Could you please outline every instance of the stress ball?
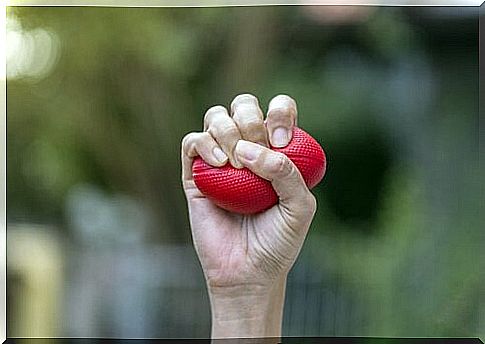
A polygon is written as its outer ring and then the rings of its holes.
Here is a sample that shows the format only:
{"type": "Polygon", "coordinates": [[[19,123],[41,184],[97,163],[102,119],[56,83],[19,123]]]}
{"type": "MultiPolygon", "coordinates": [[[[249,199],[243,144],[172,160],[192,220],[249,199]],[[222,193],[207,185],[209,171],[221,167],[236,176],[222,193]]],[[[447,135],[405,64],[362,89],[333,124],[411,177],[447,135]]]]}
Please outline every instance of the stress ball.
{"type": "MultiPolygon", "coordinates": [[[[234,168],[229,162],[221,167],[213,167],[197,156],[194,160],[192,168],[194,181],[199,190],[209,199],[218,206],[229,211],[242,214],[252,214],[264,211],[278,203],[278,197],[270,182],[258,176],[247,168],[239,169],[234,168]]],[[[310,189],[317,185],[323,178],[326,168],[326,157],[322,148],[314,138],[300,128],[294,127],[292,139],[285,148],[270,148],[273,150],[285,154],[296,165],[307,185],[310,189]]]]}

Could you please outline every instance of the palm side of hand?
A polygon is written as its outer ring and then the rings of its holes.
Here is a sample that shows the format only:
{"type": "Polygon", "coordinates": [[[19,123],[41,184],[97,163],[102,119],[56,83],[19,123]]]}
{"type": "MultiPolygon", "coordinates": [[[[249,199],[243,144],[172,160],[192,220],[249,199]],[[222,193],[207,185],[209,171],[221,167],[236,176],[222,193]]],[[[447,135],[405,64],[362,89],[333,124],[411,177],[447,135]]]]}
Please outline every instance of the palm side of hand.
{"type": "Polygon", "coordinates": [[[193,190],[196,195],[190,202],[190,218],[193,234],[194,243],[209,285],[214,286],[231,286],[244,284],[255,285],[271,284],[282,272],[287,272],[296,258],[303,242],[306,232],[291,227],[291,226],[279,204],[262,213],[254,215],[244,215],[231,213],[216,206],[197,190],[193,190]]]}
{"type": "Polygon", "coordinates": [[[220,287],[247,285],[270,285],[274,280],[287,273],[299,253],[316,208],[315,199],[306,186],[298,170],[286,156],[264,147],[269,147],[268,136],[271,145],[281,147],[287,144],[291,138],[290,134],[296,121],[296,107],[294,101],[286,96],[274,97],[270,104],[267,119],[264,123],[261,111],[254,96],[244,95],[235,98],[231,107],[232,119],[221,105],[208,110],[205,116],[205,131],[201,133],[192,133],[186,136],[182,144],[183,184],[188,204],[193,241],[209,286],[220,287]],[[218,207],[203,195],[196,186],[192,176],[192,159],[196,156],[200,156],[208,163],[214,166],[220,166],[229,162],[235,167],[246,167],[261,177],[270,181],[279,198],[279,203],[266,211],[252,215],[243,215],[229,212],[218,207]],[[278,128],[284,127],[288,134],[282,142],[274,135],[278,128]]]}

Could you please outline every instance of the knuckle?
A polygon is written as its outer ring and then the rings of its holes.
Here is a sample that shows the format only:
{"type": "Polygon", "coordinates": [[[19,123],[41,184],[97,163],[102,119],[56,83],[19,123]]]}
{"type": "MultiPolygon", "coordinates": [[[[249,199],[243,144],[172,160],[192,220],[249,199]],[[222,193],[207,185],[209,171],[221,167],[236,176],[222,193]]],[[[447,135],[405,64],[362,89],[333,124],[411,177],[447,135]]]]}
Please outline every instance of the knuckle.
{"type": "Polygon", "coordinates": [[[309,191],[305,191],[298,199],[298,203],[299,205],[298,210],[298,214],[299,218],[313,218],[316,212],[317,207],[317,203],[316,199],[313,194],[309,191]]]}
{"type": "Polygon", "coordinates": [[[268,120],[276,122],[280,122],[287,125],[291,125],[293,122],[296,115],[296,114],[295,110],[290,108],[279,106],[271,109],[268,113],[268,120]]]}
{"type": "Polygon", "coordinates": [[[292,99],[289,95],[282,93],[277,95],[272,99],[279,100],[292,100],[292,99]]]}
{"type": "Polygon", "coordinates": [[[207,132],[201,132],[203,133],[199,133],[199,135],[193,139],[197,142],[199,142],[203,144],[207,144],[213,141],[212,136],[207,132]]]}
{"type": "Polygon", "coordinates": [[[255,124],[259,125],[263,125],[263,114],[259,106],[255,105],[248,104],[244,104],[237,107],[237,108],[233,113],[233,118],[239,127],[255,124]]]}
{"type": "Polygon", "coordinates": [[[239,132],[236,126],[230,125],[226,125],[221,128],[221,133],[223,136],[227,136],[231,137],[236,136],[240,133],[239,132]]]}
{"type": "Polygon", "coordinates": [[[186,147],[193,142],[196,137],[198,133],[194,132],[190,132],[183,137],[182,142],[182,147],[186,147]]]}
{"type": "Polygon", "coordinates": [[[181,146],[182,152],[182,153],[186,155],[191,156],[193,155],[195,150],[196,150],[196,147],[199,143],[204,137],[204,133],[196,132],[193,132],[186,134],[182,140],[181,146]]]}
{"type": "Polygon", "coordinates": [[[271,120],[284,120],[292,122],[295,121],[297,114],[296,106],[296,102],[290,97],[288,95],[280,94],[273,98],[270,103],[269,107],[268,116],[271,120]]]}
{"type": "Polygon", "coordinates": [[[263,122],[256,119],[250,119],[248,120],[239,122],[238,125],[241,130],[247,132],[252,132],[260,130],[264,130],[264,127],[263,122]]]}
{"type": "Polygon", "coordinates": [[[276,153],[275,155],[274,162],[271,167],[271,172],[278,177],[285,177],[292,173],[293,167],[290,161],[287,157],[287,156],[282,153],[276,153]]]}
{"type": "Polygon", "coordinates": [[[273,98],[271,102],[273,103],[284,104],[287,106],[295,106],[296,104],[293,98],[288,95],[284,94],[279,94],[273,98]]]}
{"type": "Polygon", "coordinates": [[[317,207],[317,201],[315,196],[310,192],[308,192],[306,198],[305,203],[307,206],[307,208],[312,215],[315,214],[317,207]]]}
{"type": "Polygon", "coordinates": [[[226,108],[224,106],[220,105],[216,105],[211,107],[207,110],[207,113],[217,113],[221,112],[225,113],[226,112],[226,108]]]}
{"type": "Polygon", "coordinates": [[[229,137],[230,138],[239,136],[239,131],[236,125],[235,125],[231,123],[221,123],[220,125],[212,127],[210,131],[212,131],[216,137],[221,138],[225,138],[229,137]]]}
{"type": "Polygon", "coordinates": [[[214,116],[227,113],[227,111],[225,107],[221,105],[217,105],[209,108],[206,112],[204,118],[205,121],[210,121],[214,116]]]}
{"type": "Polygon", "coordinates": [[[232,107],[234,107],[242,103],[253,103],[257,104],[259,102],[258,101],[257,97],[249,93],[243,93],[245,94],[240,94],[236,96],[233,100],[231,104],[232,107]]]}

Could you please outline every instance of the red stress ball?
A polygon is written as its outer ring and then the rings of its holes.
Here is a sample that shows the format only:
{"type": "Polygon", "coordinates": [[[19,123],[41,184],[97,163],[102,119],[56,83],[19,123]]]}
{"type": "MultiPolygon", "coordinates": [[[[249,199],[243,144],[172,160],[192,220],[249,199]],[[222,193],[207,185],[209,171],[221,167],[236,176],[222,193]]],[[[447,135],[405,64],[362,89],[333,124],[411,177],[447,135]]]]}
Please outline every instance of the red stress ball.
{"type": "MultiPolygon", "coordinates": [[[[195,183],[204,195],[218,206],[232,212],[244,214],[254,214],[270,208],[278,202],[278,197],[270,182],[258,176],[247,168],[236,169],[229,163],[221,167],[212,167],[199,157],[194,160],[192,169],[195,183]]],[[[272,150],[283,153],[296,165],[310,189],[317,185],[323,178],[326,168],[326,157],[322,148],[314,138],[300,128],[294,127],[293,136],[289,144],[283,148],[272,148],[272,150]]]]}

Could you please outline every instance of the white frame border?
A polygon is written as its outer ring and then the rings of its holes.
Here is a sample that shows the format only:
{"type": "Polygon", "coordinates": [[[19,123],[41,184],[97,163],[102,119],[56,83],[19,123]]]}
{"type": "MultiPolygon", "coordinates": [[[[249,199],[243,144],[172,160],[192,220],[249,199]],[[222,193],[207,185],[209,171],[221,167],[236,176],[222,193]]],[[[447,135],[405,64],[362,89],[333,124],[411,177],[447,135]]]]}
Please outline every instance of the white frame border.
{"type": "MultiPolygon", "coordinates": [[[[235,6],[261,6],[284,5],[326,5],[353,6],[357,5],[364,6],[411,6],[415,7],[432,6],[480,7],[484,1],[480,0],[407,0],[403,1],[395,0],[380,1],[352,0],[336,0],[332,1],[318,0],[275,0],[262,2],[257,0],[139,0],[11,0],[0,0],[0,47],[6,47],[6,11],[8,6],[86,6],[109,7],[212,7],[235,6]]],[[[6,339],[6,265],[7,261],[6,244],[6,230],[7,226],[6,211],[7,202],[6,197],[6,147],[7,143],[6,136],[6,117],[7,113],[6,102],[6,49],[0,52],[0,95],[2,104],[0,114],[0,192],[0,316],[0,340],[3,344],[6,339]]]]}

